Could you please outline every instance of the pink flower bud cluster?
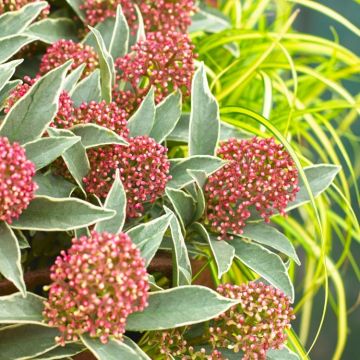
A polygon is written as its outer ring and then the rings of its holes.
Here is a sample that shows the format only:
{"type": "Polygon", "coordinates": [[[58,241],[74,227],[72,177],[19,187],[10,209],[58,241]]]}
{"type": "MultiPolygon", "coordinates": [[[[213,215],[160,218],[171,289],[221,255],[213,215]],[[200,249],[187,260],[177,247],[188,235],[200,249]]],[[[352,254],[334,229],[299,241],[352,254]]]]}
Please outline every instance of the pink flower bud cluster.
{"type": "Polygon", "coordinates": [[[102,22],[107,18],[116,16],[116,10],[118,5],[122,5],[122,9],[133,32],[137,27],[137,17],[135,5],[139,6],[139,9],[142,15],[146,32],[157,31],[161,31],[164,33],[168,31],[180,31],[185,33],[188,27],[191,23],[191,15],[196,9],[194,0],[180,0],[176,1],[172,0],[109,0],[105,1],[91,0],[85,0],[81,7],[85,12],[87,24],[93,26],[100,22],[102,22]]]}
{"type": "MultiPolygon", "coordinates": [[[[26,5],[40,1],[41,0],[1,0],[0,3],[0,15],[6,12],[19,10],[26,5]]],[[[49,15],[50,11],[50,6],[47,6],[40,14],[39,18],[45,18],[49,15]]]]}
{"type": "Polygon", "coordinates": [[[140,136],[127,139],[129,146],[121,146],[115,145],[89,149],[88,154],[91,169],[88,175],[83,179],[87,193],[92,193],[102,198],[106,197],[112,185],[116,170],[119,169],[121,178],[127,197],[127,216],[131,218],[140,216],[144,210],[144,203],[147,202],[153,203],[156,199],[164,193],[165,187],[167,182],[170,178],[169,173],[170,164],[167,157],[167,148],[157,143],[153,139],[146,136],[140,136]]]}
{"type": "Polygon", "coordinates": [[[99,23],[103,22],[106,18],[116,17],[116,12],[118,5],[121,5],[123,13],[126,17],[128,24],[132,27],[137,21],[137,16],[134,4],[134,0],[84,0],[80,7],[85,13],[86,21],[86,25],[94,26],[99,23]]]}
{"type": "Polygon", "coordinates": [[[185,33],[191,24],[191,15],[196,12],[195,0],[180,0],[176,1],[172,0],[152,0],[142,1],[137,0],[139,7],[144,19],[144,24],[146,32],[159,31],[166,33],[169,31],[179,31],[185,33]]]}
{"type": "Polygon", "coordinates": [[[223,239],[232,237],[228,233],[241,234],[248,218],[254,213],[258,214],[267,222],[277,209],[284,216],[287,204],[291,201],[295,200],[296,194],[299,190],[298,183],[298,171],[291,157],[281,144],[276,144],[273,138],[262,139],[255,137],[249,140],[230,139],[223,143],[218,151],[218,156],[229,161],[225,166],[210,176],[205,189],[207,204],[207,217],[214,231],[218,232],[223,239]]]}
{"type": "Polygon", "coordinates": [[[26,158],[25,150],[17,143],[10,144],[9,140],[4,137],[0,137],[0,220],[5,221],[11,224],[13,219],[17,219],[23,211],[23,210],[27,208],[30,202],[34,197],[37,186],[32,179],[35,174],[35,167],[33,163],[26,158]]]}
{"type": "MultiPolygon", "coordinates": [[[[74,108],[73,102],[72,100],[67,92],[63,91],[59,97],[58,107],[58,111],[53,121],[50,125],[50,127],[60,128],[67,129],[73,126],[74,122],[74,114],[73,116],[74,108]]],[[[20,84],[13,90],[11,92],[5,103],[4,112],[8,113],[18,100],[24,96],[30,89],[32,85],[33,85],[39,80],[40,75],[33,79],[27,76],[23,78],[24,80],[23,84],[20,84]]]]}
{"type": "Polygon", "coordinates": [[[168,360],[176,358],[183,360],[225,360],[220,351],[216,349],[209,350],[204,348],[199,347],[195,348],[189,344],[185,337],[185,333],[188,329],[181,329],[177,328],[177,329],[168,330],[160,332],[152,332],[148,341],[148,345],[156,349],[157,354],[152,358],[157,358],[156,355],[160,355],[164,359],[168,360]]]}
{"type": "Polygon", "coordinates": [[[115,61],[115,68],[118,70],[117,81],[131,84],[133,91],[136,95],[136,99],[141,99],[147,93],[152,85],[155,89],[156,101],[159,102],[170,93],[175,90],[180,89],[185,97],[190,95],[192,77],[195,69],[194,60],[195,56],[194,51],[194,47],[188,35],[177,32],[170,31],[166,34],[159,32],[148,33],[146,40],[140,41],[132,47],[132,52],[115,61]]]}
{"type": "Polygon", "coordinates": [[[85,68],[82,75],[83,78],[87,76],[96,69],[99,65],[98,57],[96,52],[91,46],[80,43],[76,43],[71,40],[63,40],[63,39],[56,42],[49,47],[46,52],[43,56],[41,60],[40,67],[40,74],[42,75],[55,68],[63,64],[70,59],[74,60],[71,66],[72,70],[76,68],[82,64],[86,64],[85,68]]]}
{"type": "Polygon", "coordinates": [[[93,231],[90,237],[85,236],[73,239],[71,248],[67,252],[63,251],[57,259],[51,269],[51,277],[52,283],[49,288],[49,299],[45,302],[44,317],[50,326],[59,328],[61,336],[56,339],[58,343],[64,345],[66,341],[79,341],[79,335],[87,333],[92,337],[100,338],[101,343],[107,343],[110,336],[120,340],[125,330],[127,316],[134,312],[141,311],[147,306],[149,285],[144,261],[141,257],[139,251],[132,242],[129,236],[123,233],[116,235],[105,233],[98,233],[93,231]]]}
{"type": "Polygon", "coordinates": [[[74,124],[96,124],[107,128],[126,138],[128,137],[129,133],[127,126],[127,121],[128,115],[126,111],[119,108],[115,102],[112,102],[108,104],[104,101],[98,103],[94,101],[89,102],[81,104],[80,107],[75,109],[74,116],[74,124]]]}
{"type": "Polygon", "coordinates": [[[221,315],[213,321],[210,331],[210,342],[214,347],[221,348],[231,348],[236,352],[243,351],[244,355],[243,360],[266,360],[266,351],[270,349],[280,349],[285,342],[287,337],[285,331],[291,327],[290,323],[295,317],[288,298],[279,290],[260,282],[259,283],[251,282],[248,284],[243,284],[239,286],[228,284],[220,285],[217,290],[222,295],[229,298],[240,300],[240,303],[221,315]]]}

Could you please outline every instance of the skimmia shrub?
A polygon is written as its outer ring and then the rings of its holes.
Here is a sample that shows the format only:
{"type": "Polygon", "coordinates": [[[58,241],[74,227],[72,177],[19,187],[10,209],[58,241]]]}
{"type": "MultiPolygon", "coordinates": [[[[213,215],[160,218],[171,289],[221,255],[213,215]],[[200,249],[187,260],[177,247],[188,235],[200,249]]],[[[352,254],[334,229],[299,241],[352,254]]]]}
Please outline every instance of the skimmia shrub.
{"type": "MultiPolygon", "coordinates": [[[[333,282],[343,305],[342,281],[338,269],[348,256],[352,267],[357,268],[348,251],[352,237],[358,230],[349,199],[350,191],[333,143],[348,162],[340,135],[352,125],[356,101],[337,82],[342,76],[328,80],[313,73],[321,70],[306,67],[316,60],[308,53],[297,54],[293,40],[314,50],[313,39],[292,31],[293,15],[275,12],[277,5],[271,2],[250,1],[110,1],[2,1],[0,10],[0,359],[152,359],[157,360],[308,359],[307,324],[311,310],[303,305],[324,282],[325,300],[328,296],[328,275],[333,282]],[[342,237],[346,249],[336,265],[328,252],[332,230],[341,236],[348,225],[350,237],[342,237]],[[328,103],[322,95],[326,86],[346,99],[328,103]],[[341,108],[349,112],[339,132],[333,127],[341,108]],[[314,132],[326,146],[328,157],[312,137],[314,132]],[[335,214],[331,205],[345,204],[340,215],[335,214]],[[25,50],[36,41],[33,55],[29,59],[25,50]],[[294,329],[301,318],[299,335],[294,329]],[[268,10],[277,18],[272,24],[268,10]]],[[[333,45],[350,68],[356,67],[354,55],[337,44],[333,45]]],[[[333,359],[340,359],[345,344],[341,333],[333,359]]],[[[342,317],[347,306],[341,305],[336,312],[342,317]]],[[[353,70],[343,70],[345,79],[353,70]]],[[[329,43],[318,40],[324,48],[329,43]]]]}

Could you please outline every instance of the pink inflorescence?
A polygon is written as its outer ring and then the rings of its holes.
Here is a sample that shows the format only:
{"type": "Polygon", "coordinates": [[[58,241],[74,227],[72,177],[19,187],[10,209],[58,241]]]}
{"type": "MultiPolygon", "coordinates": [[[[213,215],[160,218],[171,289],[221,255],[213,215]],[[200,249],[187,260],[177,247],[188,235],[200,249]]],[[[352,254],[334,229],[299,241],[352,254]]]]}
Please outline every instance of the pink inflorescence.
{"type": "Polygon", "coordinates": [[[231,139],[221,144],[217,156],[230,161],[225,166],[210,176],[205,189],[207,204],[207,217],[214,231],[220,233],[220,238],[233,238],[228,233],[241,234],[246,224],[246,220],[250,217],[253,212],[259,215],[267,221],[276,210],[284,215],[287,204],[291,201],[295,200],[296,194],[299,190],[298,183],[298,171],[291,157],[281,144],[276,144],[273,138],[262,139],[255,137],[249,140],[231,139]]]}
{"type": "Polygon", "coordinates": [[[86,191],[94,194],[102,198],[106,197],[112,185],[116,170],[119,169],[121,178],[127,197],[127,216],[132,218],[140,216],[143,212],[145,202],[154,202],[157,198],[163,194],[167,182],[170,178],[169,173],[170,164],[167,157],[167,148],[157,143],[153,139],[146,136],[140,136],[127,139],[129,146],[123,146],[115,145],[89,149],[88,154],[91,169],[88,175],[83,180],[86,187],[86,191]]]}
{"type": "MultiPolygon", "coordinates": [[[[6,12],[19,10],[26,5],[33,3],[39,2],[41,0],[1,0],[0,3],[0,15],[6,12]]],[[[47,6],[40,14],[40,18],[45,18],[49,15],[50,11],[50,6],[47,6]]]]}
{"type": "Polygon", "coordinates": [[[240,300],[240,303],[221,315],[213,321],[212,327],[210,329],[210,341],[214,347],[223,348],[232,348],[235,352],[244,351],[244,360],[265,360],[267,350],[272,349],[281,349],[287,338],[285,331],[291,327],[290,323],[295,317],[292,309],[290,305],[290,301],[281,291],[262,283],[251,282],[248,284],[243,284],[239,286],[228,284],[220,285],[217,290],[221,295],[229,298],[240,300]]]}
{"type": "Polygon", "coordinates": [[[199,347],[195,349],[193,346],[191,346],[185,338],[185,334],[186,330],[177,328],[176,329],[154,332],[151,333],[148,341],[148,344],[158,352],[161,358],[170,359],[176,358],[183,360],[190,360],[194,359],[199,360],[224,360],[224,358],[219,350],[215,349],[208,349],[199,347]]]}
{"type": "Polygon", "coordinates": [[[104,1],[92,0],[85,0],[81,7],[85,12],[87,24],[93,26],[100,22],[102,22],[107,18],[116,16],[116,10],[118,5],[122,5],[122,9],[133,32],[137,27],[137,17],[135,5],[139,6],[139,9],[142,15],[146,32],[157,31],[167,32],[168,31],[180,31],[185,33],[191,23],[191,15],[196,11],[195,0],[180,0],[176,1],[172,0],[111,0],[104,1]]]}
{"type": "Polygon", "coordinates": [[[144,25],[147,32],[154,31],[160,31],[164,33],[171,31],[180,31],[185,33],[191,24],[191,15],[196,11],[195,2],[194,0],[153,0],[141,1],[137,1],[144,20],[144,25]]]}
{"type": "MultiPolygon", "coordinates": [[[[184,96],[189,96],[191,89],[191,82],[195,67],[194,63],[195,55],[193,51],[194,47],[188,35],[170,31],[165,35],[159,32],[148,33],[146,40],[140,41],[132,47],[132,52],[115,61],[115,66],[118,72],[117,81],[123,81],[131,84],[133,91],[137,97],[139,103],[152,85],[155,89],[156,102],[159,102],[170,93],[175,90],[180,89],[184,96]],[[142,86],[145,82],[146,87],[142,86]]],[[[115,93],[115,97],[121,98],[122,97],[115,93]]]]}
{"type": "Polygon", "coordinates": [[[125,331],[126,319],[131,313],[143,310],[147,305],[149,285],[144,261],[141,257],[139,252],[127,234],[123,233],[117,235],[106,233],[98,233],[93,231],[90,237],[85,236],[72,239],[72,246],[67,252],[63,251],[57,259],[51,269],[51,277],[52,283],[49,288],[49,298],[45,303],[44,317],[50,326],[58,327],[61,333],[60,337],[56,339],[58,343],[64,345],[66,341],[78,341],[81,334],[88,333],[92,337],[100,338],[102,343],[107,343],[110,336],[120,340],[125,331]]]}
{"type": "Polygon", "coordinates": [[[80,107],[75,109],[74,116],[75,120],[75,124],[87,124],[91,123],[99,125],[107,128],[126,138],[128,137],[129,131],[127,127],[127,121],[128,115],[126,111],[122,109],[120,109],[116,103],[112,102],[108,104],[104,101],[98,103],[94,101],[89,102],[81,104],[80,107]]]}
{"type": "Polygon", "coordinates": [[[56,42],[49,47],[46,52],[43,56],[41,60],[40,69],[40,74],[44,74],[53,69],[63,64],[70,59],[74,60],[71,66],[72,70],[76,68],[82,64],[86,64],[85,68],[83,72],[82,77],[88,76],[92,71],[96,69],[99,65],[98,57],[95,51],[91,46],[80,43],[76,43],[71,40],[63,40],[63,39],[56,42]]]}
{"type": "MultiPolygon", "coordinates": [[[[58,107],[58,111],[54,119],[50,125],[50,127],[60,128],[67,129],[73,126],[74,122],[74,107],[72,99],[66,91],[63,91],[59,97],[58,107]]],[[[4,112],[8,113],[18,100],[23,97],[39,79],[40,75],[33,79],[27,76],[26,76],[23,83],[16,86],[14,90],[10,94],[5,103],[4,112]]]]}
{"type": "Polygon", "coordinates": [[[9,140],[4,137],[0,137],[0,220],[12,223],[12,219],[17,219],[20,215],[28,206],[33,197],[37,187],[33,180],[33,176],[35,175],[35,167],[33,163],[26,158],[25,148],[23,148],[17,143],[10,144],[9,140]]]}
{"type": "Polygon", "coordinates": [[[116,16],[116,12],[118,5],[121,5],[122,9],[130,26],[132,26],[136,23],[137,19],[136,11],[133,0],[103,0],[101,1],[97,0],[84,0],[80,7],[85,13],[86,21],[88,25],[94,26],[108,18],[116,16]]]}

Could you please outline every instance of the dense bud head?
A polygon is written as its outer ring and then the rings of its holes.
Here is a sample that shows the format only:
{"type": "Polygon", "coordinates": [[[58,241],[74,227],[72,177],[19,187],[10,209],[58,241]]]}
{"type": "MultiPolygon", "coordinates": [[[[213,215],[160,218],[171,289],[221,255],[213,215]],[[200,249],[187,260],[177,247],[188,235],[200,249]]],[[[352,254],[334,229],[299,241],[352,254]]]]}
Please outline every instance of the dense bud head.
{"type": "Polygon", "coordinates": [[[81,6],[81,9],[85,10],[86,22],[89,25],[94,26],[99,23],[110,17],[115,17],[117,6],[121,5],[124,14],[133,33],[137,28],[138,23],[135,5],[138,6],[143,18],[146,32],[157,31],[161,31],[164,33],[170,30],[185,32],[191,23],[191,16],[196,9],[194,0],[108,0],[85,0],[81,6]]]}
{"type": "Polygon", "coordinates": [[[63,40],[63,39],[56,42],[47,48],[46,52],[43,56],[41,60],[40,67],[40,74],[44,74],[53,69],[63,64],[67,61],[73,59],[73,62],[70,69],[74,69],[82,64],[86,64],[85,68],[83,72],[82,77],[83,78],[87,76],[96,69],[99,65],[98,57],[96,51],[91,46],[80,43],[76,43],[71,40],[63,40]]]}
{"type": "MultiPolygon", "coordinates": [[[[62,129],[68,129],[74,125],[74,107],[72,99],[66,91],[62,91],[59,97],[58,107],[58,111],[54,119],[50,125],[52,127],[62,129]]],[[[14,90],[12,90],[9,96],[6,100],[4,110],[5,113],[8,113],[18,100],[23,97],[39,79],[40,75],[33,79],[27,76],[24,79],[23,83],[16,86],[14,90]]]]}
{"type": "Polygon", "coordinates": [[[17,219],[24,209],[26,209],[33,198],[37,187],[33,180],[33,176],[35,175],[35,167],[33,163],[26,158],[25,150],[17,143],[10,144],[7,138],[3,137],[0,137],[0,220],[5,221],[11,224],[13,219],[17,219]]]}
{"type": "MultiPolygon", "coordinates": [[[[42,0],[1,0],[0,3],[0,15],[6,12],[19,10],[26,5],[27,5],[31,3],[35,3],[40,1],[42,0]]],[[[43,10],[42,10],[39,17],[42,19],[47,17],[49,15],[50,11],[50,6],[48,6],[43,10]]]]}
{"type": "Polygon", "coordinates": [[[128,137],[129,131],[127,127],[127,121],[128,115],[126,111],[119,108],[117,104],[114,102],[107,104],[105,100],[98,103],[94,101],[89,102],[81,104],[80,107],[75,109],[74,116],[75,120],[75,124],[96,124],[107,128],[126,138],[128,137]]]}
{"type": "MultiPolygon", "coordinates": [[[[138,101],[144,97],[152,85],[155,89],[155,94],[156,102],[160,102],[165,97],[172,92],[178,89],[186,96],[190,96],[192,77],[195,69],[194,60],[196,56],[193,51],[194,47],[188,35],[177,32],[170,31],[165,35],[160,32],[148,33],[146,40],[140,41],[132,47],[132,52],[115,61],[115,67],[118,73],[117,78],[117,82],[126,82],[131,84],[133,91],[137,96],[138,101]]],[[[127,105],[128,100],[124,101],[127,105]]],[[[122,107],[121,101],[119,104],[122,107]]]]}
{"type": "Polygon", "coordinates": [[[167,148],[157,143],[153,139],[146,136],[140,136],[127,139],[129,146],[121,146],[115,145],[89,149],[88,154],[91,169],[84,181],[86,191],[94,194],[101,198],[106,198],[115,177],[116,169],[119,169],[121,178],[127,197],[127,217],[138,217],[144,212],[144,202],[153,202],[164,193],[165,187],[167,182],[170,178],[169,173],[170,164],[167,157],[167,148]]]}
{"type": "Polygon", "coordinates": [[[276,289],[261,282],[257,283],[251,282],[248,284],[243,284],[239,286],[228,284],[223,284],[218,287],[217,291],[222,295],[229,298],[240,300],[240,303],[221,315],[213,321],[210,331],[210,341],[214,347],[223,348],[232,348],[235,352],[244,351],[244,360],[266,360],[266,351],[270,349],[281,349],[286,340],[286,335],[285,331],[291,327],[290,323],[295,317],[288,298],[281,291],[276,289]]]}
{"type": "Polygon", "coordinates": [[[281,144],[276,144],[273,138],[262,139],[255,137],[248,140],[231,139],[222,143],[218,152],[218,156],[229,161],[225,166],[210,176],[205,188],[205,192],[207,203],[207,217],[214,231],[219,232],[221,238],[232,238],[228,233],[241,234],[248,218],[254,213],[268,221],[273,213],[278,210],[283,216],[289,202],[295,200],[296,194],[299,190],[298,183],[298,171],[291,157],[281,144]]]}
{"type": "Polygon", "coordinates": [[[156,349],[153,358],[163,358],[167,360],[175,358],[183,360],[225,360],[220,351],[216,349],[207,349],[199,347],[195,348],[187,343],[189,342],[185,338],[186,329],[180,328],[176,328],[176,329],[152,332],[149,336],[148,344],[152,347],[156,349]]]}
{"type": "Polygon", "coordinates": [[[149,285],[144,261],[141,257],[139,251],[132,242],[129,236],[123,233],[117,235],[106,233],[98,233],[93,231],[90,237],[85,236],[73,239],[71,248],[67,252],[63,251],[57,259],[51,269],[51,278],[52,282],[49,288],[49,297],[45,304],[44,315],[48,325],[59,328],[61,335],[57,340],[60,344],[64,345],[66,341],[78,341],[80,335],[87,333],[92,337],[99,338],[101,342],[106,343],[110,337],[121,340],[125,329],[127,317],[133,312],[142,311],[147,305],[149,285]]]}

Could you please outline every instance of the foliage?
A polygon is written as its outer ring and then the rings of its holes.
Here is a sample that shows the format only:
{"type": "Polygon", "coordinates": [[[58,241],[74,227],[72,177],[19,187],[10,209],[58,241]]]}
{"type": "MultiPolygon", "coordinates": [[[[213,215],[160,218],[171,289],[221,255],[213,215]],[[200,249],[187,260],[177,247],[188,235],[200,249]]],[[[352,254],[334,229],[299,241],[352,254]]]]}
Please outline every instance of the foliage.
{"type": "Polygon", "coordinates": [[[297,3],[323,13],[359,36],[359,29],[331,9],[308,0],[274,1],[200,1],[186,35],[193,2],[184,0],[177,19],[172,16],[171,1],[151,6],[144,1],[114,2],[119,6],[93,13],[94,1],[68,0],[64,2],[28,1],[0,12],[0,60],[0,141],[5,144],[0,150],[0,187],[4,199],[20,210],[0,219],[0,287],[10,281],[20,291],[0,298],[0,359],[56,359],[73,357],[87,349],[98,359],[207,359],[253,359],[305,359],[317,342],[329,301],[338,319],[338,338],[333,358],[340,359],[347,341],[347,308],[344,284],[339,271],[348,262],[359,279],[360,272],[350,250],[353,239],[360,241],[360,232],[351,195],[359,199],[356,174],[343,141],[357,143],[351,129],[360,110],[358,95],[349,94],[342,81],[354,78],[359,69],[359,57],[336,42],[294,31],[297,3]],[[52,266],[44,289],[27,290],[26,274],[52,266]],[[272,340],[271,320],[293,318],[288,302],[294,302],[294,313],[301,318],[299,335],[289,328],[288,319],[276,328],[277,341],[272,340]],[[319,293],[325,295],[321,324],[311,322],[314,298],[319,293]],[[333,254],[334,233],[342,244],[342,254],[333,254]],[[25,185],[20,176],[31,182],[26,198],[19,194],[25,185]],[[206,284],[196,281],[205,272],[212,278],[206,284]],[[246,345],[239,334],[256,329],[256,336],[246,335],[246,345]],[[13,165],[13,152],[27,155],[13,165]],[[236,319],[234,328],[218,319],[236,319]],[[234,153],[222,156],[233,145],[239,146],[234,153]],[[316,331],[315,339],[309,339],[310,327],[316,331]],[[243,295],[261,288],[255,297],[243,295]],[[232,343],[224,329],[232,328],[232,343]],[[270,141],[248,140],[255,135],[270,141]],[[160,266],[164,257],[171,270],[160,266]],[[34,172],[24,174],[32,161],[34,172]],[[272,315],[280,301],[283,308],[272,315]],[[242,325],[246,318],[255,326],[242,325]],[[299,276],[299,265],[306,276],[299,276]],[[25,74],[26,85],[19,82],[25,74]],[[154,17],[162,20],[157,27],[154,17]],[[288,338],[285,348],[279,347],[288,338]]]}

